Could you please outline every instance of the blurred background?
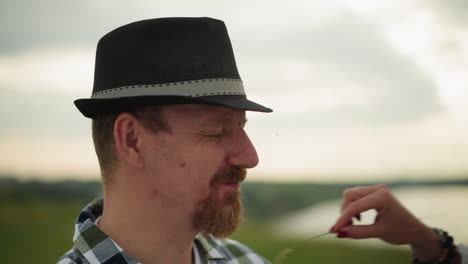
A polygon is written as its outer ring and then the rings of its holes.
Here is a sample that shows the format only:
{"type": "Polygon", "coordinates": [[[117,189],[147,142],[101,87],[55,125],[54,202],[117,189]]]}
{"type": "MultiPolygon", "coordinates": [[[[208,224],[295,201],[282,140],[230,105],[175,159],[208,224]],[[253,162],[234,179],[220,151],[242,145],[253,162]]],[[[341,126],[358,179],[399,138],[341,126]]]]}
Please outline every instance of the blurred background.
{"type": "MultiPolygon", "coordinates": [[[[314,1],[310,0],[269,1],[265,0],[237,1],[154,1],[87,0],[77,1],[12,1],[0,0],[0,235],[0,263],[52,263],[72,246],[73,223],[82,208],[101,192],[99,172],[90,134],[90,122],[75,109],[73,100],[90,96],[93,79],[95,47],[100,37],[118,26],[142,19],[172,16],[210,16],[225,21],[231,38],[239,70],[250,98],[274,109],[272,114],[249,113],[247,130],[259,153],[260,165],[250,171],[247,182],[242,186],[247,218],[242,229],[233,236],[272,260],[286,248],[294,248],[282,263],[409,263],[411,256],[408,247],[388,246],[376,240],[351,241],[336,239],[332,234],[310,240],[315,235],[326,232],[338,216],[340,195],[344,189],[354,186],[387,183],[399,199],[426,223],[443,228],[454,234],[456,241],[468,244],[468,232],[463,224],[468,218],[468,90],[468,2],[463,0],[442,1],[432,0],[359,1],[345,0],[314,1]]],[[[372,222],[373,212],[369,212],[363,221],[372,222]]]]}

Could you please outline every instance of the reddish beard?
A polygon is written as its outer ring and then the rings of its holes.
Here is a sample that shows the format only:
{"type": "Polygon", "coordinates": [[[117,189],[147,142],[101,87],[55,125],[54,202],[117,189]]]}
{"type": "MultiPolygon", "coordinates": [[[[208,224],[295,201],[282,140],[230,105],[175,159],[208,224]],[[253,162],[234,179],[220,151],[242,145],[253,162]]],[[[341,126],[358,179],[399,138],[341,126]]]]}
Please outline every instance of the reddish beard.
{"type": "Polygon", "coordinates": [[[225,194],[221,197],[220,190],[223,184],[238,184],[244,180],[246,176],[246,169],[235,167],[230,167],[225,171],[221,171],[216,174],[210,183],[211,191],[210,195],[201,201],[200,202],[194,215],[194,229],[214,236],[220,238],[228,236],[237,230],[242,220],[243,208],[240,195],[240,191],[236,190],[225,194]]]}

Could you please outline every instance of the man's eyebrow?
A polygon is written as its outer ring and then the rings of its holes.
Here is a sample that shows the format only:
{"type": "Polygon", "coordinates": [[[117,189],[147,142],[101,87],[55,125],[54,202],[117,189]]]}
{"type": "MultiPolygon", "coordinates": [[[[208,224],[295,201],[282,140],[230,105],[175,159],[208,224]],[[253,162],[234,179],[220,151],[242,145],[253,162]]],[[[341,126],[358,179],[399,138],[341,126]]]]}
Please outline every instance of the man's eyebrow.
{"type": "Polygon", "coordinates": [[[239,118],[237,117],[230,117],[228,118],[222,115],[220,115],[215,117],[204,121],[203,123],[204,125],[211,124],[220,125],[227,121],[233,121],[235,122],[242,127],[246,127],[245,126],[248,120],[247,119],[245,115],[239,118]],[[238,121],[234,120],[237,119],[238,121]]]}

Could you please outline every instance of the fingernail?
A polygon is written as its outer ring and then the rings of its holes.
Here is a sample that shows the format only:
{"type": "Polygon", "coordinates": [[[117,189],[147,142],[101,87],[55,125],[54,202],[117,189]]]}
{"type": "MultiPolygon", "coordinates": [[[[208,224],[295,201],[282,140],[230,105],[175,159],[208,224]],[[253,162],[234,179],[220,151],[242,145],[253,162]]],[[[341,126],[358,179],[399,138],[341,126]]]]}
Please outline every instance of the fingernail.
{"type": "Polygon", "coordinates": [[[348,233],[345,231],[339,231],[337,235],[338,238],[344,238],[348,236],[348,233]]]}
{"type": "Polygon", "coordinates": [[[337,225],[333,225],[329,230],[329,232],[335,232],[335,226],[337,225]]]}

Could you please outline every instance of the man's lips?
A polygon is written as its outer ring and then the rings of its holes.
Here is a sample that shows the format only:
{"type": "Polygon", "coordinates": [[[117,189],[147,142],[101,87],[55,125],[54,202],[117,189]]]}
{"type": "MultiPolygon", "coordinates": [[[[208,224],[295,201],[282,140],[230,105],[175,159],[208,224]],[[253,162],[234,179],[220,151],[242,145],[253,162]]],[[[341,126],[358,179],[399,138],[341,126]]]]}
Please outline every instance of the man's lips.
{"type": "Polygon", "coordinates": [[[238,167],[228,167],[228,168],[224,170],[220,170],[213,178],[210,183],[211,186],[230,186],[239,188],[240,183],[243,182],[246,176],[246,169],[238,167]]]}

